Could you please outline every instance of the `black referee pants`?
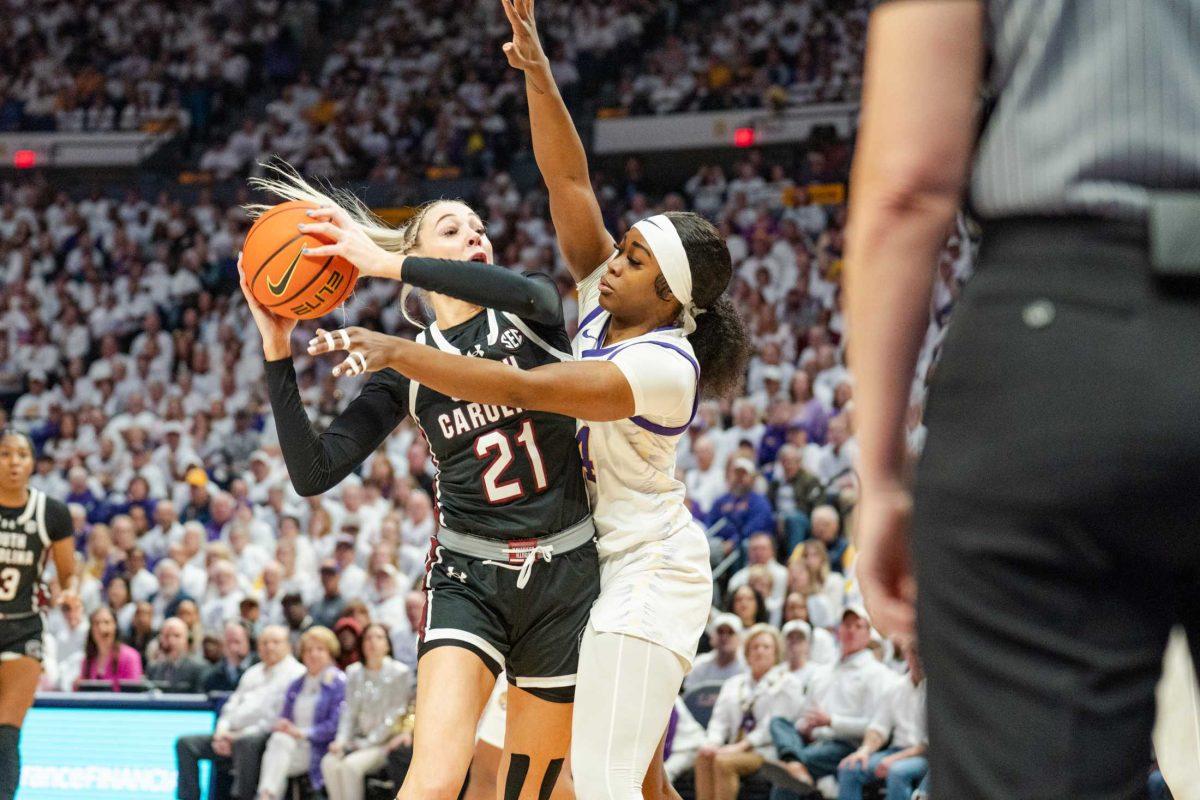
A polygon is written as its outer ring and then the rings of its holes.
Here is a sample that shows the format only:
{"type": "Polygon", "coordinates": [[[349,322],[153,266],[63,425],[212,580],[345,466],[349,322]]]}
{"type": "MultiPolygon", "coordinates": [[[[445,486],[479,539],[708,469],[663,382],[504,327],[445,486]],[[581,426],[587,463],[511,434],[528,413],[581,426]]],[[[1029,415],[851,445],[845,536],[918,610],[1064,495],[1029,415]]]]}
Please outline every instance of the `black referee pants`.
{"type": "Polygon", "coordinates": [[[1166,292],[1150,274],[1145,237],[1136,226],[1078,220],[993,222],[985,231],[978,272],[955,313],[928,399],[928,441],[916,483],[914,551],[919,583],[919,633],[929,678],[930,781],[935,800],[1111,800],[1146,797],[1155,691],[1169,629],[1178,622],[1187,626],[1194,658],[1200,643],[1200,296],[1166,292]]]}

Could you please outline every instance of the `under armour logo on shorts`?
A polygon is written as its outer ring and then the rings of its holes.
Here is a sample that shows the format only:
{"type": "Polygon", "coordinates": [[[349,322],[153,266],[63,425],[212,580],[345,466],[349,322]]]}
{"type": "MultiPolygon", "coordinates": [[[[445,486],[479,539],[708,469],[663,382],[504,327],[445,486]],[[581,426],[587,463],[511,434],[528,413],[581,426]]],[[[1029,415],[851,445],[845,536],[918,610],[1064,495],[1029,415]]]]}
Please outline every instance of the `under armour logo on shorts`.
{"type": "Polygon", "coordinates": [[[445,571],[450,578],[456,579],[465,584],[468,576],[465,572],[458,571],[452,566],[448,566],[445,571]]]}

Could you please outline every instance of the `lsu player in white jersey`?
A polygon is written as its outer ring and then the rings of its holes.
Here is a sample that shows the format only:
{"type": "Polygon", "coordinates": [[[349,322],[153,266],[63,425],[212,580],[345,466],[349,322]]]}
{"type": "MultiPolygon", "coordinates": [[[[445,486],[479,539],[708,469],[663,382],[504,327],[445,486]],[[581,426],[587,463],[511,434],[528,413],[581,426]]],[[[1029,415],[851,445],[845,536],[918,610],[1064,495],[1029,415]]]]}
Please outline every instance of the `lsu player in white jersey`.
{"type": "MultiPolygon", "coordinates": [[[[601,590],[584,634],[578,670],[571,759],[576,795],[583,800],[623,800],[674,795],[655,756],[676,697],[707,622],[713,595],[708,542],[684,504],[684,487],[674,476],[677,442],[689,426],[701,394],[717,397],[735,389],[743,375],[748,351],[747,334],[725,292],[732,275],[730,252],[716,228],[695,213],[668,213],[639,221],[617,244],[605,228],[581,142],[556,87],[536,32],[532,0],[503,0],[514,34],[504,49],[511,64],[525,72],[535,156],[549,190],[551,215],[565,259],[579,286],[580,327],[574,343],[575,359],[523,371],[500,362],[441,353],[405,340],[354,328],[312,341],[310,354],[347,350],[351,355],[334,370],[345,375],[391,368],[436,391],[468,401],[567,414],[580,419],[579,442],[599,540],[601,590]]],[[[343,235],[336,253],[356,263],[389,257],[363,238],[343,235]]]]}

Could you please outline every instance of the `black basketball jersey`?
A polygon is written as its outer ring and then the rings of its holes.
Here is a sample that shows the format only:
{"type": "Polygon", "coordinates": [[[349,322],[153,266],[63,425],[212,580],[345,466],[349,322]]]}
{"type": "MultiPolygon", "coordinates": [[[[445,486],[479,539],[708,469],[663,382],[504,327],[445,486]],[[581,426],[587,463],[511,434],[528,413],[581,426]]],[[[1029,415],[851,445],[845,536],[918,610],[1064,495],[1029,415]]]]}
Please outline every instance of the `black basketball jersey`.
{"type": "MultiPolygon", "coordinates": [[[[576,420],[559,414],[468,402],[447,396],[409,380],[407,408],[427,438],[438,470],[435,486],[443,526],[459,532],[501,539],[529,538],[558,532],[584,519],[590,512],[576,441],[576,420]]],[[[419,335],[417,341],[454,354],[498,360],[526,369],[570,359],[570,344],[564,328],[535,325],[508,313],[488,309],[463,323],[443,332],[435,324],[419,335]]]]}
{"type": "Polygon", "coordinates": [[[15,508],[0,506],[0,619],[26,617],[38,612],[37,588],[53,542],[72,536],[72,525],[69,511],[64,503],[49,498],[40,490],[30,488],[26,506],[15,508]]]}

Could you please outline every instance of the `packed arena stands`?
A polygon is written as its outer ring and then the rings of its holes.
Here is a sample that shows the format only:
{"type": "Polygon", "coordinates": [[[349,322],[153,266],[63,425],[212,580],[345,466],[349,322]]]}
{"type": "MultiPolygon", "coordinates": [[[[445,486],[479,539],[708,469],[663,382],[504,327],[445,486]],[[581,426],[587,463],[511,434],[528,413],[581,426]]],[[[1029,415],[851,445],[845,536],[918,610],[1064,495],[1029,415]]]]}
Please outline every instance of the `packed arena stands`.
{"type": "MultiPolygon", "coordinates": [[[[386,623],[396,659],[414,670],[425,551],[437,527],[434,465],[418,431],[406,420],[360,470],[324,496],[301,497],[288,481],[264,387],[262,348],[236,283],[235,260],[247,228],[246,194],[110,191],[67,192],[48,174],[0,183],[0,397],[7,422],[30,435],[39,453],[33,485],[70,504],[83,580],[79,599],[50,612],[42,688],[68,691],[92,680],[149,679],[181,691],[232,690],[253,660],[252,641],[267,625],[284,625],[293,646],[312,625],[327,626],[352,646],[368,620],[386,623]],[[96,639],[108,616],[130,654],[119,673],[102,669],[95,654],[118,646],[96,639]]],[[[707,640],[680,703],[667,772],[687,792],[704,790],[692,769],[713,769],[713,752],[732,741],[727,682],[749,673],[745,645],[763,631],[785,634],[774,654],[795,677],[798,696],[770,710],[838,758],[803,762],[829,796],[837,796],[838,765],[905,691],[908,653],[874,633],[858,642],[853,626],[865,618],[854,578],[854,388],[844,361],[840,277],[846,206],[809,188],[846,180],[850,143],[823,139],[785,161],[752,149],[699,165],[686,180],[664,187],[644,178],[638,160],[595,179],[606,222],[618,237],[640,218],[665,210],[695,209],[718,225],[734,258],[733,297],[753,336],[754,352],[738,399],[704,402],[683,441],[677,466],[695,516],[709,530],[719,587],[707,640]],[[843,679],[867,686],[859,708],[830,709],[824,720],[806,718],[843,679]],[[869,654],[848,679],[841,668],[860,652],[869,654]]],[[[344,37],[327,43],[311,72],[313,25],[339,11],[338,2],[112,3],[103,25],[75,14],[81,3],[38,0],[33,14],[6,16],[0,129],[203,128],[199,169],[217,179],[243,179],[267,156],[281,156],[314,177],[382,183],[464,175],[480,178],[471,201],[487,221],[498,264],[554,274],[573,320],[573,285],[559,258],[543,188],[506,172],[511,156],[529,149],[522,78],[506,66],[499,48],[509,31],[498,4],[429,0],[375,4],[344,37]],[[263,88],[274,86],[261,114],[210,121],[263,88]]],[[[542,28],[569,103],[586,94],[605,114],[651,114],[857,100],[867,3],[862,0],[679,2],[544,3],[542,28]],[[641,47],[649,29],[657,46],[641,47]]],[[[309,357],[303,348],[320,322],[301,323],[292,339],[301,392],[315,425],[321,429],[355,396],[364,379],[331,377],[335,359],[309,357]]],[[[941,255],[919,375],[931,371],[950,308],[971,271],[971,247],[962,226],[941,255]]],[[[364,280],[348,304],[325,321],[411,336],[395,283],[364,280]]],[[[921,450],[923,393],[917,380],[909,417],[909,449],[921,450]]],[[[892,719],[916,740],[922,722],[892,719]]],[[[765,732],[770,759],[785,754],[765,732]]],[[[910,795],[922,777],[905,773],[910,795]]]]}

